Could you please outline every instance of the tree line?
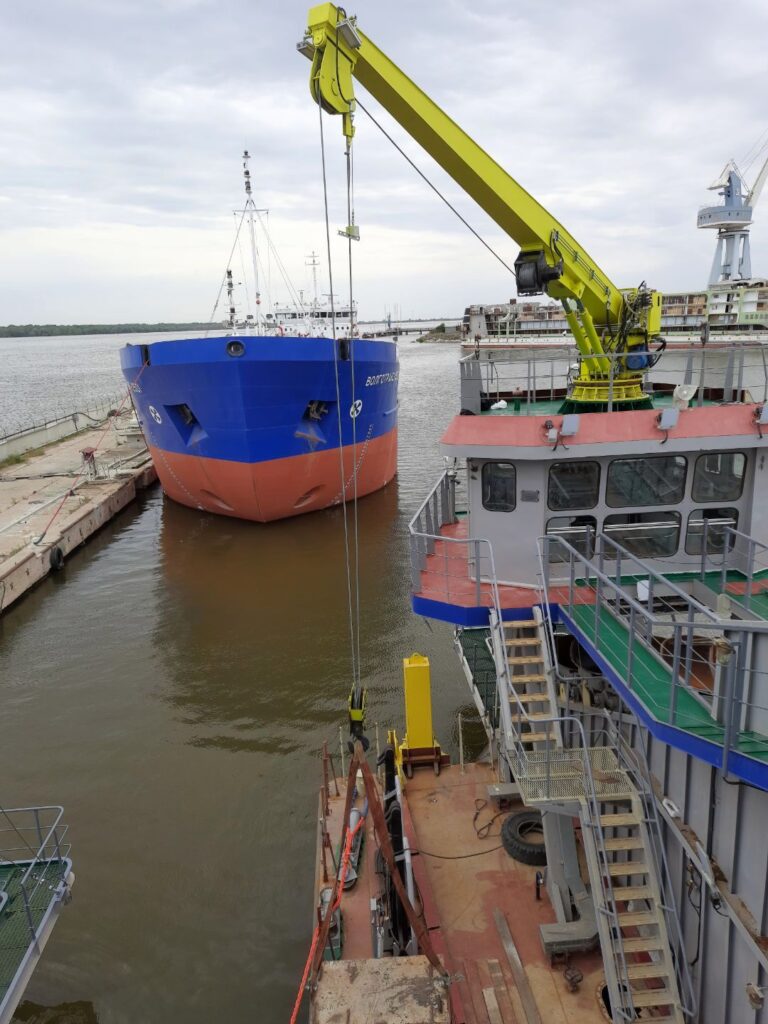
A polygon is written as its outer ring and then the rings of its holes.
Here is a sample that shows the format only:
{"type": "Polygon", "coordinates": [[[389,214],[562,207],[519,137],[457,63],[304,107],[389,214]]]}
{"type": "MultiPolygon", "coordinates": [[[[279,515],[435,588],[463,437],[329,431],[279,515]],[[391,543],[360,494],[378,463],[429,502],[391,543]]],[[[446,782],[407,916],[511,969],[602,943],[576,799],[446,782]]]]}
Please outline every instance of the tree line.
{"type": "Polygon", "coordinates": [[[14,338],[71,335],[88,335],[169,332],[175,332],[199,330],[219,330],[226,326],[222,323],[164,323],[84,324],[32,324],[20,325],[12,324],[0,327],[0,338],[14,338]]]}

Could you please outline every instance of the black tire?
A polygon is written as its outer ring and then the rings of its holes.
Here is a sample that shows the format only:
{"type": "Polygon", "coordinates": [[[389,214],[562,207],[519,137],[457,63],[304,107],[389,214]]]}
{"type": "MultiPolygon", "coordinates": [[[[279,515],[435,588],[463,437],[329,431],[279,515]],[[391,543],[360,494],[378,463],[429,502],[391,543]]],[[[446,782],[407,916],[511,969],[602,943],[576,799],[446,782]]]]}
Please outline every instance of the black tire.
{"type": "Polygon", "coordinates": [[[50,551],[49,558],[49,565],[52,572],[58,572],[63,568],[65,559],[62,549],[58,546],[54,546],[50,551]]]}
{"type": "Polygon", "coordinates": [[[546,851],[543,839],[543,827],[541,814],[534,810],[525,810],[508,816],[504,821],[501,827],[501,839],[505,850],[513,858],[524,864],[532,866],[546,866],[546,851]]]}

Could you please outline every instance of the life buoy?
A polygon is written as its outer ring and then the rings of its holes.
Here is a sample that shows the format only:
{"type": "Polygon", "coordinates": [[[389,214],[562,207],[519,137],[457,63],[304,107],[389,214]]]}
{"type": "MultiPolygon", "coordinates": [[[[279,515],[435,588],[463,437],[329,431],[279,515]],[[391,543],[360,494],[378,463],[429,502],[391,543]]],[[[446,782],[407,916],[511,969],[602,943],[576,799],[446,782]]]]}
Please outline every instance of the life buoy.
{"type": "Polygon", "coordinates": [[[63,568],[65,560],[63,551],[60,546],[55,546],[50,549],[49,558],[49,564],[51,571],[56,572],[60,571],[63,568]]]}

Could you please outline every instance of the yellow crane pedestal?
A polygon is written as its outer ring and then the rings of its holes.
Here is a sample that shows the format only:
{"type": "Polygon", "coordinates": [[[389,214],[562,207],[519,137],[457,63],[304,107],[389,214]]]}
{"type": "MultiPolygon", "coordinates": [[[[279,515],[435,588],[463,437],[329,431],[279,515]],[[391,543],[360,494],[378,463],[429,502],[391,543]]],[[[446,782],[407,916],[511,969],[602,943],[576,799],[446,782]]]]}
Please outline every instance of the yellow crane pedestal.
{"type": "Polygon", "coordinates": [[[397,765],[407,778],[412,778],[414,767],[432,765],[436,775],[440,772],[441,766],[450,764],[450,756],[443,752],[433,733],[431,694],[430,663],[427,657],[415,653],[409,658],[403,659],[404,694],[405,702],[406,734],[401,744],[395,743],[397,765]]]}

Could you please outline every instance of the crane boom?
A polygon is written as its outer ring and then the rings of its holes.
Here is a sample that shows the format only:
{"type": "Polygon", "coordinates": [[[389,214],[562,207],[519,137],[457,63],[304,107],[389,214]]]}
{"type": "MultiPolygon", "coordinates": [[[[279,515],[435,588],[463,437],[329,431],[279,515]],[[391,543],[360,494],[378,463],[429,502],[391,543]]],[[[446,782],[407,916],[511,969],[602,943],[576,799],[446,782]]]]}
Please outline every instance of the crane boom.
{"type": "Polygon", "coordinates": [[[584,408],[604,406],[608,384],[626,407],[648,405],[642,390],[642,371],[648,365],[647,344],[660,327],[661,295],[646,288],[619,290],[561,224],[406,75],[333,3],[324,3],[310,9],[307,33],[297,48],[312,59],[310,86],[313,97],[327,112],[342,115],[343,133],[352,140],[355,103],[353,78],[358,81],[521,248],[514,268],[520,296],[544,292],[562,302],[581,357],[579,378],[570,397],[584,408]]]}

